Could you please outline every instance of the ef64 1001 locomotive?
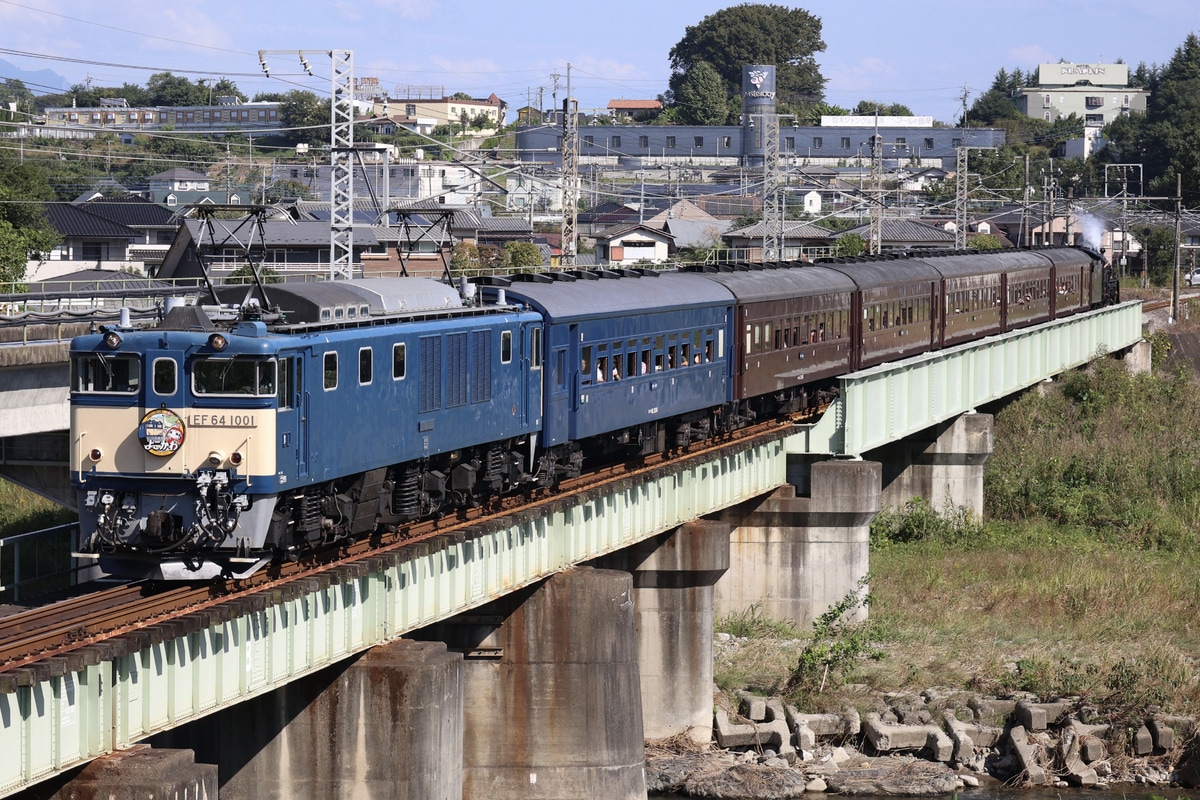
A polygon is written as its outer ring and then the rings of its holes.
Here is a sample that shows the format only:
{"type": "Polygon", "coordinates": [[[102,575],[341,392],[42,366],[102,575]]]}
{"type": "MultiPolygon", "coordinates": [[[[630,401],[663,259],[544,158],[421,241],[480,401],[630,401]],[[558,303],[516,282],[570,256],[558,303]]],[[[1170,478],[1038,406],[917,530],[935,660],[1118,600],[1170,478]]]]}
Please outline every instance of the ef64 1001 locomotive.
{"type": "Polygon", "coordinates": [[[227,293],[217,305],[171,307],[155,327],[118,326],[75,339],[71,348],[72,475],[79,494],[85,548],[111,573],[177,579],[247,575],[270,561],[383,528],[480,504],[509,493],[554,486],[596,460],[682,449],[758,418],[810,408],[834,391],[836,377],[862,368],[1116,302],[1116,285],[1101,255],[1079,247],[983,252],[948,252],[806,264],[669,271],[603,270],[549,273],[457,287],[418,277],[279,284],[269,287],[269,302],[241,302],[227,293]]]}

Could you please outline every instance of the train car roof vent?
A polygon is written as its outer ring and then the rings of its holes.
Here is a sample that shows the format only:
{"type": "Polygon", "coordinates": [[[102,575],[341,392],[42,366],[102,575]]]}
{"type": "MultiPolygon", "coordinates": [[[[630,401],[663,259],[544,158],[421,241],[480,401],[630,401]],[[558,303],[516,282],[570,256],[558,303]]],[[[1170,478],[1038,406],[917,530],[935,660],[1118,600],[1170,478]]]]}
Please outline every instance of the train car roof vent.
{"type": "Polygon", "coordinates": [[[600,269],[595,272],[598,278],[605,279],[614,279],[622,277],[621,273],[617,271],[604,269],[600,269]]]}
{"type": "Polygon", "coordinates": [[[572,270],[568,270],[566,274],[570,275],[577,279],[584,280],[599,280],[600,276],[597,272],[584,269],[576,269],[572,270]]]}
{"type": "Polygon", "coordinates": [[[654,277],[656,278],[660,276],[662,272],[662,270],[641,268],[641,269],[634,270],[644,277],[654,277]]]}
{"type": "Polygon", "coordinates": [[[236,335],[249,337],[260,338],[265,336],[267,332],[266,325],[261,321],[241,321],[235,325],[232,332],[236,335]]]}
{"type": "Polygon", "coordinates": [[[481,286],[491,286],[506,287],[511,286],[512,281],[509,277],[498,275],[489,275],[487,276],[481,276],[475,279],[476,283],[481,286]]]}
{"type": "Polygon", "coordinates": [[[565,272],[552,272],[548,273],[545,273],[550,279],[556,282],[573,282],[577,279],[575,275],[565,272]]]}
{"type": "Polygon", "coordinates": [[[552,278],[543,273],[519,273],[511,276],[511,279],[515,282],[540,283],[547,284],[553,282],[552,278]]]}

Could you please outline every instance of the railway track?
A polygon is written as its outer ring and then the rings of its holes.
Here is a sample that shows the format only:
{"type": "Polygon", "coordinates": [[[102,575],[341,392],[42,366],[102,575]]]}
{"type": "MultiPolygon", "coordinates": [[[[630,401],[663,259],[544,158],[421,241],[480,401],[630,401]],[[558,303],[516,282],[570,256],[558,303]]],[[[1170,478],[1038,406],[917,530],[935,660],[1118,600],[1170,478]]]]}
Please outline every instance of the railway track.
{"type": "MultiPolygon", "coordinates": [[[[751,442],[785,435],[790,424],[806,418],[794,418],[785,422],[770,420],[674,456],[656,456],[633,462],[606,466],[571,481],[565,481],[556,492],[545,491],[532,496],[507,498],[494,504],[454,516],[407,525],[310,556],[297,562],[274,564],[247,579],[235,582],[206,582],[202,584],[167,584],[148,582],[121,585],[0,618],[0,674],[116,636],[254,595],[282,589],[293,582],[320,576],[324,572],[485,521],[517,512],[534,510],[546,503],[559,501],[618,480],[636,477],[669,463],[684,463],[751,442]]],[[[823,407],[807,417],[816,418],[824,411],[823,407]]]]}

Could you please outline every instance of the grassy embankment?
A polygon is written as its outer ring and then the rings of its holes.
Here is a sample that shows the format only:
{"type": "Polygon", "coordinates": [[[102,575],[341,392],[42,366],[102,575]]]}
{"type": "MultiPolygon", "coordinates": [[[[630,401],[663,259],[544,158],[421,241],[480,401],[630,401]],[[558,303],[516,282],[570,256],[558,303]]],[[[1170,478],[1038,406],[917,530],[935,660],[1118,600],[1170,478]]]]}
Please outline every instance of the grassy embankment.
{"type": "Polygon", "coordinates": [[[1029,392],[995,412],[995,451],[985,468],[985,522],[915,504],[903,513],[883,513],[872,526],[870,620],[865,630],[836,632],[825,641],[842,647],[842,666],[814,673],[810,633],[752,612],[718,621],[718,630],[779,645],[739,647],[734,654],[717,654],[717,681],[723,687],[787,693],[789,673],[808,656],[808,673],[794,676],[789,692],[807,706],[837,708],[864,698],[856,683],[874,690],[918,690],[934,686],[997,693],[1023,689],[1043,696],[1078,695],[1115,717],[1153,704],[1176,713],[1200,713],[1200,448],[1200,380],[1185,370],[1131,377],[1119,363],[1103,358],[1088,369],[1061,377],[1047,392],[1029,392]]]}

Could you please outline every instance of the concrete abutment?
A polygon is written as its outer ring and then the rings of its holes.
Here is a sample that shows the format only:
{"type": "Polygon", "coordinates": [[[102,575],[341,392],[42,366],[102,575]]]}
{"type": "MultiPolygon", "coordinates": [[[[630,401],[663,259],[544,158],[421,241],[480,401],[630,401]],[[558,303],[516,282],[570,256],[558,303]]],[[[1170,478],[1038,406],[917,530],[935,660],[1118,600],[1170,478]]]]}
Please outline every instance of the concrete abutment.
{"type": "Polygon", "coordinates": [[[984,465],[993,452],[993,416],[989,414],[967,413],[926,430],[873,451],[867,455],[882,464],[882,503],[885,508],[903,509],[908,502],[917,497],[924,498],[934,510],[940,513],[961,508],[967,509],[979,520],[983,514],[983,483],[984,465]]]}

